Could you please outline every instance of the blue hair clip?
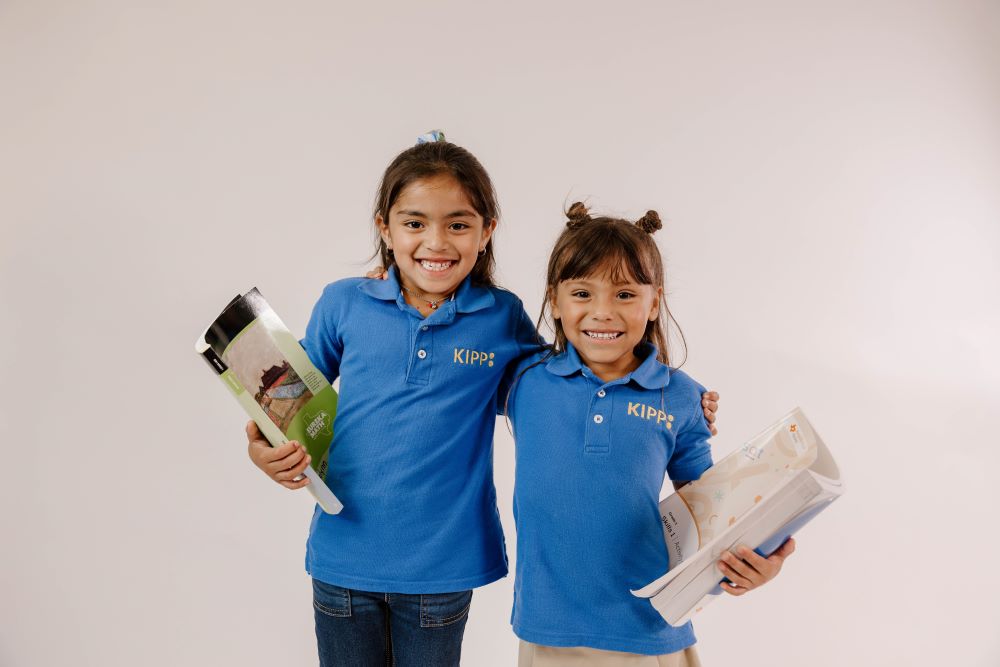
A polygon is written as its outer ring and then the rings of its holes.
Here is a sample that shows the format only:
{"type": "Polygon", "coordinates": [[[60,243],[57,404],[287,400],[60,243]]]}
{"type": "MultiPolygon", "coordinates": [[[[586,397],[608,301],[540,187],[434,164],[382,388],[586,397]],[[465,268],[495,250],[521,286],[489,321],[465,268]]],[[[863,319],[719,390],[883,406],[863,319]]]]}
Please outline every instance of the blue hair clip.
{"type": "Polygon", "coordinates": [[[432,130],[417,137],[416,145],[424,144],[427,143],[442,142],[446,141],[443,131],[439,130],[432,130]]]}

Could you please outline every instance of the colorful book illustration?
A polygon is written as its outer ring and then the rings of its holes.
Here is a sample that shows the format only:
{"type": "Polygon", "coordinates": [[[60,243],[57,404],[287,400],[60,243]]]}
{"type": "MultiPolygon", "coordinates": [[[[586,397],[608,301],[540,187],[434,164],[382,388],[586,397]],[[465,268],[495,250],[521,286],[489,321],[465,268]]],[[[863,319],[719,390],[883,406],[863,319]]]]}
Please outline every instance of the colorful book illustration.
{"type": "Polygon", "coordinates": [[[297,440],[304,445],[312,459],[304,474],[311,481],[307,486],[322,509],[331,514],[338,514],[343,506],[325,483],[328,455],[332,438],[338,399],[336,392],[310,361],[304,350],[255,288],[246,294],[235,297],[196,343],[196,350],[220,377],[272,446],[278,446],[289,440],[297,440]]]}
{"type": "Polygon", "coordinates": [[[675,626],[685,623],[720,593],[723,577],[716,565],[721,554],[742,544],[756,549],[759,554],[769,556],[791,536],[843,493],[840,472],[829,451],[800,409],[796,409],[714,465],[697,480],[686,485],[660,502],[659,506],[669,557],[669,568],[666,574],[639,590],[631,591],[638,597],[647,598],[668,623],[675,626]]]}

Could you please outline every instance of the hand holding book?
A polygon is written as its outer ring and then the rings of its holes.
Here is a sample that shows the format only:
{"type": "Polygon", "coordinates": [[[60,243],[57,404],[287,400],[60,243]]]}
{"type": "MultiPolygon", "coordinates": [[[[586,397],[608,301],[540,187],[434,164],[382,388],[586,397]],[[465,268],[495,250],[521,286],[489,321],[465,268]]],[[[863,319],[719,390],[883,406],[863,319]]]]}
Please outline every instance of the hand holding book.
{"type": "Polygon", "coordinates": [[[675,626],[683,624],[722,591],[738,596],[773,579],[795,547],[790,537],[844,493],[840,472],[831,454],[799,408],[794,410],[705,471],[697,481],[677,484],[677,491],[660,502],[661,523],[669,557],[669,569],[664,575],[640,589],[631,591],[638,597],[647,598],[668,623],[675,626]],[[720,581],[724,574],[731,584],[720,581]],[[753,552],[742,551],[753,546],[753,552]]]}
{"type": "Polygon", "coordinates": [[[255,422],[251,420],[247,423],[246,430],[248,441],[248,453],[252,462],[273,481],[291,490],[299,489],[309,484],[309,478],[303,474],[312,460],[304,446],[297,441],[289,441],[277,447],[272,447],[260,430],[255,422]]]}
{"type": "Polygon", "coordinates": [[[795,539],[789,538],[778,550],[769,557],[765,558],[746,546],[740,546],[734,551],[726,551],[720,557],[718,567],[728,580],[720,583],[721,588],[727,593],[738,597],[772,580],[780,573],[785,559],[795,551],[795,539]]]}

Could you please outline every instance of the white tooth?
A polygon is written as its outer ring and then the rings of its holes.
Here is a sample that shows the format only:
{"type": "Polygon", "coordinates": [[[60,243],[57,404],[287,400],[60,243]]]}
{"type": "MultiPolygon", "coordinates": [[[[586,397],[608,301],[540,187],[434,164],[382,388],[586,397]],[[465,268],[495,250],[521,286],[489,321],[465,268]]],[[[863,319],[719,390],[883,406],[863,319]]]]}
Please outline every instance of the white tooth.
{"type": "Polygon", "coordinates": [[[433,271],[439,271],[444,270],[450,267],[453,262],[449,261],[441,262],[433,262],[425,260],[421,260],[421,264],[425,269],[433,271]]]}

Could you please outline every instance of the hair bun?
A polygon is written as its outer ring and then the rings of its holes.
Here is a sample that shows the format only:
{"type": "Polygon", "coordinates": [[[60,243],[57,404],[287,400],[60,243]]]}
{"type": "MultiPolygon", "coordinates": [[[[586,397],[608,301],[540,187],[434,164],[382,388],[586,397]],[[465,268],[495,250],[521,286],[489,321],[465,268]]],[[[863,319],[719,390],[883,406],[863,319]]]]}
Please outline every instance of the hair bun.
{"type": "Polygon", "coordinates": [[[657,212],[653,210],[648,210],[645,215],[635,222],[635,225],[648,234],[652,234],[661,229],[662,229],[662,223],[657,212]]]}
{"type": "Polygon", "coordinates": [[[567,226],[572,229],[576,228],[585,223],[591,220],[587,206],[581,202],[574,202],[570,207],[566,213],[568,219],[567,226]]]}

